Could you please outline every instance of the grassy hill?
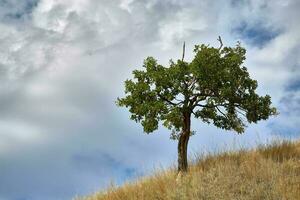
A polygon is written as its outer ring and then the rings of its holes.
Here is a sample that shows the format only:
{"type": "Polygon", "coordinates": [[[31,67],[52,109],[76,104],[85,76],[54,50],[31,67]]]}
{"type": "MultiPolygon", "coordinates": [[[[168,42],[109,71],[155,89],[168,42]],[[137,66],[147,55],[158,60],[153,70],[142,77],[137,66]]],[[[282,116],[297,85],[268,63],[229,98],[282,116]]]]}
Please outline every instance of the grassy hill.
{"type": "Polygon", "coordinates": [[[140,200],[144,199],[149,200],[194,200],[198,199],[209,200],[233,200],[237,199],[244,200],[268,200],[279,200],[286,199],[295,200],[300,199],[300,142],[278,142],[268,146],[261,146],[253,150],[241,150],[237,152],[227,152],[216,155],[209,155],[201,159],[197,159],[191,164],[189,173],[179,179],[175,169],[171,169],[157,173],[150,177],[146,177],[131,183],[127,183],[120,187],[112,187],[104,191],[79,199],[84,200],[140,200]]]}

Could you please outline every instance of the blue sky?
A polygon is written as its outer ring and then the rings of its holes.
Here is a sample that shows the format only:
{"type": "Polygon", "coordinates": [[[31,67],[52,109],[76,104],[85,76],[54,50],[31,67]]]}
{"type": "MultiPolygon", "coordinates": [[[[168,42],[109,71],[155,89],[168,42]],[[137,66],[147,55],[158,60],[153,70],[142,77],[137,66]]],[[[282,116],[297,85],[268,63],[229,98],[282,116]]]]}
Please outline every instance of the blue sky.
{"type": "Polygon", "coordinates": [[[222,35],[224,45],[233,46],[239,40],[247,50],[247,59],[245,65],[253,78],[259,81],[258,93],[262,95],[270,94],[274,105],[278,108],[280,115],[267,121],[249,126],[242,136],[229,131],[223,131],[193,119],[192,125],[197,134],[190,139],[189,152],[203,152],[254,146],[259,143],[265,143],[277,138],[296,139],[300,137],[299,123],[300,105],[300,36],[299,17],[300,2],[296,0],[276,0],[272,1],[252,0],[235,1],[219,0],[215,1],[177,0],[25,0],[0,0],[0,167],[0,200],[66,200],[78,195],[89,194],[108,185],[112,181],[119,184],[141,175],[148,174],[155,168],[172,166],[176,160],[176,142],[169,139],[169,131],[163,128],[149,135],[144,134],[141,126],[129,120],[129,112],[124,108],[117,108],[114,102],[118,96],[123,96],[123,81],[131,77],[131,70],[141,68],[144,57],[153,56],[162,64],[167,64],[170,59],[180,58],[183,41],[186,41],[186,60],[191,60],[193,45],[204,43],[218,47],[217,36],[222,35]]]}

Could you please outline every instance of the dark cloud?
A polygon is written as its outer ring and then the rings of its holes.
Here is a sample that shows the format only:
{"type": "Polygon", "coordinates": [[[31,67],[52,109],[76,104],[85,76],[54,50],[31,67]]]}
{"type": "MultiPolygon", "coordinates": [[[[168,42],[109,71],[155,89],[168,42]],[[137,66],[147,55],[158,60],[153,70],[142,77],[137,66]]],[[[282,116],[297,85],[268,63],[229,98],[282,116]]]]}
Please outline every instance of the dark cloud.
{"type": "Polygon", "coordinates": [[[0,20],[3,22],[8,21],[13,22],[11,21],[19,20],[23,18],[28,18],[29,16],[33,10],[38,4],[39,0],[26,0],[22,1],[12,0],[1,0],[0,3],[0,9],[1,13],[0,16],[0,20]]]}
{"type": "Polygon", "coordinates": [[[243,21],[236,27],[232,30],[234,34],[235,34],[242,39],[248,43],[253,46],[256,46],[260,48],[267,44],[273,39],[277,37],[280,33],[280,31],[276,30],[272,30],[272,27],[268,27],[264,26],[264,22],[259,22],[256,24],[250,25],[243,21]]]}
{"type": "Polygon", "coordinates": [[[278,108],[280,115],[269,125],[272,130],[273,130],[273,134],[278,135],[280,135],[288,138],[290,137],[295,138],[299,138],[300,136],[300,129],[298,125],[300,122],[300,89],[299,80],[292,80],[287,85],[283,94],[283,96],[280,100],[280,102],[278,108]]]}
{"type": "Polygon", "coordinates": [[[293,80],[289,83],[287,84],[286,89],[287,91],[292,92],[300,91],[300,79],[296,79],[294,80],[293,80]]]}

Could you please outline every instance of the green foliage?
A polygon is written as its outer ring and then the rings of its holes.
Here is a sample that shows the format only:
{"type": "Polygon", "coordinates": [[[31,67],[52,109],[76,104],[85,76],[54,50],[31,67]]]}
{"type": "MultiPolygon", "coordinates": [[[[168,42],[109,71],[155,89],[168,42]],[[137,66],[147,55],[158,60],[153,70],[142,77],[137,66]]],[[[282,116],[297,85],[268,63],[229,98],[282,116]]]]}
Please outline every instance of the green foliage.
{"type": "Polygon", "coordinates": [[[239,133],[243,132],[247,122],[250,123],[255,123],[260,120],[266,120],[270,116],[276,114],[276,109],[271,106],[271,100],[270,96],[260,96],[256,93],[257,81],[250,78],[247,68],[243,66],[246,51],[239,43],[234,47],[215,48],[205,45],[196,45],[194,50],[195,54],[194,58],[190,63],[179,60],[176,62],[170,61],[170,65],[166,67],[159,65],[155,59],[151,57],[146,58],[143,66],[144,70],[133,70],[134,79],[125,81],[125,91],[126,97],[117,99],[117,105],[128,107],[131,114],[131,119],[141,123],[146,133],[150,133],[157,129],[160,121],[162,121],[164,126],[175,131],[180,131],[183,127],[183,113],[189,113],[206,123],[212,123],[217,127],[227,130],[233,130],[239,133]]]}

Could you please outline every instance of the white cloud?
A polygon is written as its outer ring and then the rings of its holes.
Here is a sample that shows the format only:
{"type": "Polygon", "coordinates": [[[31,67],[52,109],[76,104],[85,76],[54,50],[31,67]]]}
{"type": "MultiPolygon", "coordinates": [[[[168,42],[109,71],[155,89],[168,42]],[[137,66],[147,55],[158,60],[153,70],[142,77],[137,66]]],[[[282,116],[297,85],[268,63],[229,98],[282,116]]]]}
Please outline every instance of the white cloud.
{"type": "MultiPolygon", "coordinates": [[[[142,164],[146,170],[151,168],[153,163],[162,162],[165,166],[176,159],[176,143],[169,141],[168,130],[162,129],[150,136],[143,135],[140,127],[128,119],[129,114],[126,109],[116,108],[114,102],[117,96],[123,95],[123,81],[130,76],[132,70],[141,67],[143,59],[147,56],[155,56],[163,65],[171,59],[180,58],[183,40],[187,42],[186,60],[192,59],[192,45],[200,43],[210,43],[210,45],[219,45],[216,40],[218,35],[222,36],[225,45],[233,45],[239,38],[248,50],[246,64],[253,78],[257,79],[260,86],[258,91],[262,94],[269,93],[277,106],[286,94],[285,87],[293,79],[299,79],[299,60],[300,44],[298,20],[298,10],[300,6],[297,1],[275,1],[269,2],[256,0],[242,1],[188,1],[170,0],[166,1],[126,0],[122,1],[96,0],[42,0],[20,21],[9,21],[1,14],[0,33],[0,139],[0,160],[7,165],[5,178],[17,171],[9,168],[9,163],[26,167],[25,173],[19,172],[22,181],[9,182],[8,186],[21,189],[30,175],[42,176],[32,183],[34,187],[43,182],[41,193],[30,199],[38,198],[47,188],[45,182],[55,180],[55,172],[61,176],[70,176],[70,183],[67,179],[61,182],[71,193],[82,186],[81,180],[85,180],[86,187],[77,193],[90,191],[94,188],[99,176],[104,174],[96,170],[87,171],[95,166],[82,165],[81,171],[73,168],[74,157],[88,159],[100,165],[104,158],[97,157],[98,152],[124,167],[138,169],[142,164]],[[247,39],[233,31],[240,23],[246,23],[252,28],[260,25],[271,30],[279,30],[279,34],[269,40],[261,47],[253,46],[247,39]],[[52,176],[47,176],[44,170],[49,166],[53,167],[52,176]],[[25,153],[26,157],[21,158],[19,152],[25,153]],[[33,165],[28,166],[28,159],[33,165]]],[[[267,122],[251,126],[246,136],[235,136],[205,125],[192,123],[199,134],[191,139],[191,148],[206,145],[221,145],[226,141],[231,145],[235,139],[243,143],[255,137],[250,132],[259,132],[264,141],[272,137],[267,122]]],[[[114,167],[104,163],[99,168],[103,168],[106,179],[115,172],[110,169],[114,167]]],[[[292,121],[298,121],[297,116],[285,119],[289,126],[293,126],[292,121]]],[[[29,186],[22,190],[22,196],[32,192],[29,186]]],[[[21,198],[18,194],[6,192],[6,196],[21,198]]],[[[5,183],[0,181],[0,186],[5,183]]]]}

